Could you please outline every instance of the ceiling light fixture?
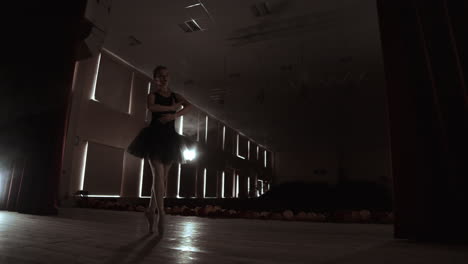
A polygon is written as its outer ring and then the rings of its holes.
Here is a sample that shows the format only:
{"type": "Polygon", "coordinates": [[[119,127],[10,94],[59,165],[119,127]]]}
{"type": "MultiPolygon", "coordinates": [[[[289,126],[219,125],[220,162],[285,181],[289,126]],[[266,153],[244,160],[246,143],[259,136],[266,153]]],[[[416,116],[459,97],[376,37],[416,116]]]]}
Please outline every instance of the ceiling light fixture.
{"type": "Polygon", "coordinates": [[[194,3],[186,6],[184,8],[187,12],[186,16],[188,20],[184,22],[179,24],[179,27],[186,33],[201,31],[205,31],[214,20],[202,2],[199,0],[194,3]]]}
{"type": "Polygon", "coordinates": [[[187,21],[185,21],[185,24],[190,28],[192,32],[198,31],[202,31],[203,30],[197,22],[193,19],[187,21]]]}
{"type": "Polygon", "coordinates": [[[204,5],[200,2],[198,3],[184,7],[187,8],[192,8],[193,7],[202,5],[202,6],[204,5]]]}

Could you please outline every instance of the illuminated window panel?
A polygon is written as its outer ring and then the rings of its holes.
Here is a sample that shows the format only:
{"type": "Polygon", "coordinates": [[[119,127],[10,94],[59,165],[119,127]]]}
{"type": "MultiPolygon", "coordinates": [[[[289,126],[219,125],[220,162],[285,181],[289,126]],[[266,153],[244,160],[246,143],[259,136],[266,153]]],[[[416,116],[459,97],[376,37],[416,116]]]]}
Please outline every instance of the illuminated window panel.
{"type": "Polygon", "coordinates": [[[129,100],[128,109],[127,113],[131,115],[132,113],[133,100],[133,96],[134,84],[135,75],[132,71],[131,78],[130,91],[129,100]]]}
{"type": "Polygon", "coordinates": [[[258,180],[259,194],[262,195],[264,194],[264,184],[263,180],[258,180]]]}
{"type": "Polygon", "coordinates": [[[223,170],[221,178],[221,198],[225,198],[225,191],[224,193],[225,189],[225,173],[223,170]]]}
{"type": "Polygon", "coordinates": [[[264,152],[264,166],[266,169],[267,165],[267,154],[268,154],[266,150],[264,152]]]}
{"type": "Polygon", "coordinates": [[[216,142],[216,149],[220,150],[224,150],[225,132],[225,125],[218,121],[217,124],[216,142]]]}
{"type": "Polygon", "coordinates": [[[182,197],[188,198],[195,197],[196,195],[196,185],[197,169],[196,165],[190,164],[183,164],[182,166],[181,164],[180,183],[180,187],[179,196],[182,197]]]}
{"type": "Polygon", "coordinates": [[[198,140],[199,127],[198,120],[199,111],[195,110],[197,109],[193,109],[185,114],[184,113],[183,120],[183,127],[182,134],[193,140],[198,140]]]}
{"type": "Polygon", "coordinates": [[[249,197],[251,192],[250,183],[250,177],[247,177],[247,190],[249,197]]]}
{"type": "Polygon", "coordinates": [[[254,142],[250,141],[249,142],[249,160],[257,160],[257,146],[254,142]]]}
{"type": "Polygon", "coordinates": [[[150,195],[144,196],[143,195],[143,191],[144,173],[145,163],[144,159],[141,159],[139,175],[139,197],[142,198],[150,198],[150,195]]]}
{"type": "Polygon", "coordinates": [[[209,148],[210,147],[212,149],[216,149],[218,146],[218,139],[219,125],[219,121],[216,120],[212,118],[208,118],[207,116],[206,128],[207,128],[206,136],[207,140],[206,142],[209,148]]]}
{"type": "Polygon", "coordinates": [[[198,116],[198,141],[201,142],[206,143],[207,137],[207,117],[204,113],[200,112],[198,116]]]}
{"type": "Polygon", "coordinates": [[[206,173],[205,182],[205,196],[203,197],[210,198],[215,198],[217,197],[218,183],[218,174],[216,170],[212,169],[207,169],[206,173]]]}
{"type": "Polygon", "coordinates": [[[88,197],[93,198],[118,198],[121,196],[119,195],[88,195],[88,197]]]}
{"type": "Polygon", "coordinates": [[[234,181],[235,183],[234,171],[230,170],[226,170],[225,172],[224,170],[224,197],[227,198],[231,198],[235,197],[235,193],[234,190],[235,186],[234,181]]]}
{"type": "Polygon", "coordinates": [[[240,177],[237,173],[236,175],[235,192],[236,196],[234,197],[239,198],[240,187],[239,183],[240,177]]]}
{"type": "Polygon", "coordinates": [[[226,126],[223,125],[222,132],[222,144],[221,142],[222,146],[221,144],[222,147],[221,147],[223,151],[225,150],[225,146],[226,134],[226,126]]]}
{"type": "Polygon", "coordinates": [[[204,142],[207,143],[208,141],[208,123],[209,119],[207,115],[205,118],[205,137],[204,142]]]}
{"type": "Polygon", "coordinates": [[[236,143],[236,153],[237,157],[244,159],[248,156],[248,142],[247,138],[239,134],[237,134],[236,143]]]}
{"type": "Polygon", "coordinates": [[[85,141],[83,146],[81,167],[80,177],[79,190],[83,190],[84,186],[84,184],[86,165],[87,158],[88,146],[89,142],[85,141]]]}
{"type": "Polygon", "coordinates": [[[94,74],[93,81],[91,89],[90,100],[97,101],[96,96],[96,90],[97,82],[99,74],[99,70],[101,59],[102,54],[99,54],[97,58],[97,60],[94,74]]]}
{"type": "MultiPolygon", "coordinates": [[[[72,86],[71,87],[73,93],[75,91],[76,83],[77,78],[78,70],[80,63],[79,61],[76,61],[74,65],[74,70],[72,82],[72,86]]],[[[94,87],[94,82],[93,85],[94,87]]]]}
{"type": "Polygon", "coordinates": [[[237,180],[237,176],[234,172],[232,179],[232,197],[235,198],[237,197],[237,183],[236,185],[237,180]]]}
{"type": "Polygon", "coordinates": [[[122,149],[97,143],[93,142],[88,142],[87,153],[85,161],[83,183],[83,190],[88,191],[90,195],[98,195],[113,196],[120,195],[123,167],[124,150],[122,149]]]}
{"type": "Polygon", "coordinates": [[[141,173],[141,188],[140,197],[144,198],[148,198],[151,196],[152,178],[152,174],[150,166],[148,162],[144,161],[142,161],[143,165],[143,170],[141,173]]]}
{"type": "Polygon", "coordinates": [[[169,171],[167,180],[166,193],[166,197],[174,198],[178,198],[179,186],[180,172],[180,168],[178,163],[172,165],[169,171]]]}
{"type": "Polygon", "coordinates": [[[182,135],[183,134],[184,120],[184,116],[182,116],[178,117],[175,121],[175,129],[177,132],[178,133],[182,135]]]}
{"type": "Polygon", "coordinates": [[[181,170],[181,164],[176,164],[178,165],[177,168],[178,166],[177,179],[177,187],[176,196],[177,198],[181,198],[180,195],[180,186],[181,170]]]}
{"type": "Polygon", "coordinates": [[[265,149],[264,149],[260,147],[258,149],[258,161],[260,165],[264,167],[265,165],[265,149]]]}
{"type": "Polygon", "coordinates": [[[271,151],[266,151],[266,155],[265,156],[266,158],[265,163],[265,167],[272,168],[273,164],[272,163],[273,156],[271,151]]]}
{"type": "Polygon", "coordinates": [[[122,62],[106,53],[102,53],[99,68],[94,96],[95,100],[116,111],[124,113],[128,113],[133,74],[133,70],[122,62]]]}
{"type": "Polygon", "coordinates": [[[203,198],[207,197],[206,196],[206,192],[207,178],[207,170],[205,167],[203,177],[203,198]]]}
{"type": "Polygon", "coordinates": [[[129,109],[128,113],[135,117],[139,120],[143,120],[147,122],[150,118],[150,112],[147,108],[147,98],[151,88],[151,80],[145,75],[137,71],[133,71],[132,76],[131,88],[130,95],[129,105],[129,109]]]}
{"type": "MultiPolygon", "coordinates": [[[[148,110],[146,101],[145,100],[144,104],[142,103],[145,107],[146,114],[145,116],[145,120],[146,122],[150,122],[151,120],[151,111],[148,110]]],[[[148,82],[147,93],[147,95],[149,95],[151,90],[151,82],[148,82]]]]}
{"type": "Polygon", "coordinates": [[[224,150],[225,152],[230,153],[236,155],[236,134],[234,130],[228,127],[225,127],[225,139],[224,150]]]}
{"type": "Polygon", "coordinates": [[[223,188],[222,186],[223,182],[222,178],[223,176],[223,172],[221,171],[217,171],[216,174],[216,198],[222,198],[223,193],[222,195],[223,188]]]}

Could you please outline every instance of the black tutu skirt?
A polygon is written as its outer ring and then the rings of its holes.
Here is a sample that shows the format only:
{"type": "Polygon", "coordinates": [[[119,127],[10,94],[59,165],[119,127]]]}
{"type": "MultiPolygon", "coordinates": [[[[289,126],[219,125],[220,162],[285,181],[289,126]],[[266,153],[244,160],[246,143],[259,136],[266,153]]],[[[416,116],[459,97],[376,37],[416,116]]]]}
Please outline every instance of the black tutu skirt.
{"type": "Polygon", "coordinates": [[[184,150],[190,148],[191,144],[188,138],[181,135],[176,132],[173,127],[167,126],[158,126],[150,125],[150,126],[143,128],[130,144],[127,149],[127,152],[137,157],[142,158],[156,159],[166,164],[173,162],[176,163],[185,163],[188,161],[184,159],[183,152],[184,150]]]}

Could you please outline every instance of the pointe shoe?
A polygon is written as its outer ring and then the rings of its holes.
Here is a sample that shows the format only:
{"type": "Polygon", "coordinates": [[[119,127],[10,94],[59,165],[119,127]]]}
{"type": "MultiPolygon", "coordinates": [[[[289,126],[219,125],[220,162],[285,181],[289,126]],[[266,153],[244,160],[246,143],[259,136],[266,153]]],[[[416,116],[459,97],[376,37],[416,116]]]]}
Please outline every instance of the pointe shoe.
{"type": "Polygon", "coordinates": [[[147,218],[148,224],[148,230],[150,234],[154,233],[153,229],[154,223],[154,213],[151,213],[151,211],[147,210],[144,213],[145,217],[147,218]]]}

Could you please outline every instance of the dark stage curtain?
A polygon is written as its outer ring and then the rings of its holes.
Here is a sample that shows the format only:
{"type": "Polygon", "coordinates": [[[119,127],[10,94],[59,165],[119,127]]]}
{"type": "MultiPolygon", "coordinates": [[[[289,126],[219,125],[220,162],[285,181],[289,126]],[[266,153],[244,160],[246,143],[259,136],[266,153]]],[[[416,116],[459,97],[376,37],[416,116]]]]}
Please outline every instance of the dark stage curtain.
{"type": "Polygon", "coordinates": [[[71,87],[77,51],[80,41],[86,37],[81,34],[86,0],[74,0],[72,1],[39,1],[9,5],[1,21],[5,28],[1,34],[10,38],[2,49],[2,58],[0,72],[1,95],[0,100],[0,163],[1,168],[0,204],[1,208],[23,213],[40,214],[56,214],[59,183],[71,92],[71,87]]]}
{"type": "Polygon", "coordinates": [[[387,86],[389,110],[392,159],[392,167],[394,182],[395,237],[428,241],[468,241],[468,219],[466,207],[468,203],[468,122],[467,72],[468,68],[467,50],[468,14],[467,1],[451,0],[432,0],[428,1],[404,0],[377,0],[387,86]]]}

